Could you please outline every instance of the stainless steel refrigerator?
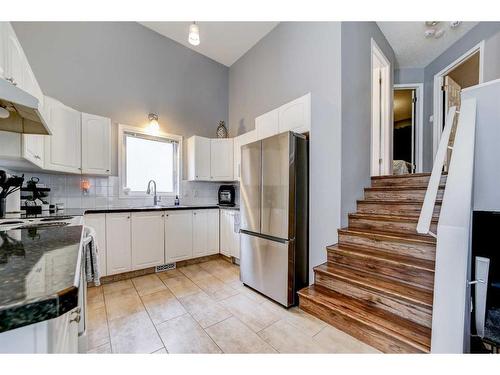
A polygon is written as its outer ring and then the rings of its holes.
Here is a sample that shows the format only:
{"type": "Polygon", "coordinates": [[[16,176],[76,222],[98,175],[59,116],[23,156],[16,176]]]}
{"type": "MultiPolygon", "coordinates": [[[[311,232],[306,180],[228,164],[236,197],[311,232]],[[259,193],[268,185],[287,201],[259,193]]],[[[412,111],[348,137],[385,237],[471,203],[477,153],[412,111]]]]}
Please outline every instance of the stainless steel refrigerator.
{"type": "Polygon", "coordinates": [[[241,175],[240,188],[241,234],[240,272],[242,282],[248,286],[287,307],[298,304],[297,290],[308,285],[308,141],[304,135],[287,132],[245,145],[241,148],[241,175]]]}

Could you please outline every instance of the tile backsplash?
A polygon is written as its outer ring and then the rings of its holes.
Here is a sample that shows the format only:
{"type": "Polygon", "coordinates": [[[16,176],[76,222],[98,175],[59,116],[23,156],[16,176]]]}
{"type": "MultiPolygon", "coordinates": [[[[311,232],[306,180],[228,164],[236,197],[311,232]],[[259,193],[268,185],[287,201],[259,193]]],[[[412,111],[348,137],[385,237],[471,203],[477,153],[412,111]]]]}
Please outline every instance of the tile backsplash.
{"type": "MultiPolygon", "coordinates": [[[[120,181],[118,176],[100,177],[86,176],[63,174],[57,174],[22,172],[9,171],[16,175],[24,174],[26,183],[31,177],[38,177],[41,183],[46,185],[51,188],[48,199],[49,203],[53,204],[58,203],[64,203],[66,208],[97,208],[120,207],[136,207],[152,205],[154,197],[150,196],[143,198],[126,198],[120,197],[120,181]],[[87,192],[83,192],[80,186],[83,179],[90,181],[90,187],[87,192]]],[[[181,181],[181,186],[180,205],[208,205],[217,204],[217,195],[218,189],[221,183],[203,182],[181,181]]],[[[174,204],[174,198],[162,196],[160,204],[166,205],[174,204]]],[[[239,202],[239,190],[237,182],[236,185],[236,201],[239,202]]]]}

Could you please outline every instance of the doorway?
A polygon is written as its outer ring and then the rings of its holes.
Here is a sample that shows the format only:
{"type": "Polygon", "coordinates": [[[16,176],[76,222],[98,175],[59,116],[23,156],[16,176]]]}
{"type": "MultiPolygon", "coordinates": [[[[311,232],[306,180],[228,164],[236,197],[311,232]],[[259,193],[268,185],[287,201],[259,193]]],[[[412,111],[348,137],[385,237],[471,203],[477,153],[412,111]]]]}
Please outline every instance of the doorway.
{"type": "Polygon", "coordinates": [[[372,112],[371,125],[371,176],[387,175],[392,173],[392,128],[391,120],[392,114],[390,110],[392,92],[390,78],[390,62],[372,38],[371,43],[371,108],[372,112]]]}
{"type": "Polygon", "coordinates": [[[422,133],[423,101],[422,97],[423,91],[423,83],[416,83],[414,84],[398,84],[394,85],[393,109],[393,140],[392,144],[393,154],[393,174],[397,174],[418,173],[422,172],[423,153],[422,150],[422,133]]]}
{"type": "MultiPolygon", "coordinates": [[[[462,89],[476,85],[483,82],[483,72],[484,40],[434,76],[434,93],[433,134],[433,154],[435,157],[443,128],[444,128],[449,107],[454,106],[459,110],[460,106],[460,94],[462,89]]],[[[454,122],[450,136],[450,143],[453,142],[456,126],[454,122]]],[[[447,160],[449,160],[450,150],[447,156],[447,160]]],[[[446,169],[447,162],[444,164],[446,169]]],[[[455,121],[458,121],[457,116],[455,121]]]]}

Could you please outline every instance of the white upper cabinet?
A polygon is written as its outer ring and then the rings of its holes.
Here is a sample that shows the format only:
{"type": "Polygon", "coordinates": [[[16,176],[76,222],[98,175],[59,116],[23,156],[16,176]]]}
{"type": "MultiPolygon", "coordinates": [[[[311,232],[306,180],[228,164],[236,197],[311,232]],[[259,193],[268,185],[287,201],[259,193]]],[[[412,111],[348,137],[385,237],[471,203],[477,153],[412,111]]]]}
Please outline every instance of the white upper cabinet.
{"type": "Polygon", "coordinates": [[[131,228],[131,224],[130,213],[111,213],[106,215],[106,248],[107,254],[106,258],[107,268],[107,275],[111,275],[130,271],[132,267],[131,228]]]}
{"type": "Polygon", "coordinates": [[[208,138],[196,136],[192,136],[187,140],[188,160],[188,180],[200,180],[209,181],[211,176],[210,165],[210,139],[208,138]]]}
{"type": "Polygon", "coordinates": [[[309,93],[278,108],[279,114],[279,134],[288,131],[292,131],[298,133],[302,133],[310,131],[311,125],[311,94],[309,93]]]}
{"type": "Polygon", "coordinates": [[[34,135],[22,134],[22,149],[23,157],[34,164],[41,168],[45,167],[44,166],[44,140],[46,136],[42,135],[34,135]]]}
{"type": "Polygon", "coordinates": [[[240,181],[241,167],[241,147],[247,144],[258,140],[258,135],[256,130],[253,130],[238,136],[233,139],[234,157],[233,155],[234,161],[234,170],[233,172],[234,176],[234,180],[240,181]]]}
{"type": "Polygon", "coordinates": [[[258,134],[258,139],[263,139],[275,135],[279,133],[279,112],[277,109],[266,113],[260,116],[255,119],[255,128],[258,134]]]}
{"type": "Polygon", "coordinates": [[[6,64],[7,60],[6,47],[7,36],[6,38],[7,30],[7,22],[0,22],[0,78],[5,79],[6,77],[6,64]]]}
{"type": "Polygon", "coordinates": [[[234,166],[233,161],[233,139],[211,139],[211,151],[210,155],[211,171],[211,180],[216,181],[229,181],[233,180],[233,170],[234,166]]]}
{"type": "Polygon", "coordinates": [[[2,62],[0,68],[0,73],[3,77],[22,89],[34,96],[40,101],[39,108],[42,108],[43,100],[43,95],[39,85],[35,77],[20,43],[10,23],[4,22],[0,27],[0,31],[3,41],[2,46],[0,49],[0,56],[3,55],[2,62]]]}
{"type": "Polygon", "coordinates": [[[73,173],[81,173],[81,113],[71,108],[52,98],[46,96],[44,99],[45,111],[48,117],[51,130],[53,134],[45,138],[45,169],[73,173]]]}
{"type": "Polygon", "coordinates": [[[196,180],[207,181],[233,181],[233,171],[234,167],[233,160],[233,139],[212,139],[196,136],[192,136],[187,140],[188,158],[188,179],[192,181],[196,180]]]}
{"type": "Polygon", "coordinates": [[[166,213],[165,216],[165,261],[168,263],[189,259],[193,257],[193,227],[192,210],[180,210],[166,213]]]}
{"type": "Polygon", "coordinates": [[[164,212],[134,212],[132,215],[131,229],[132,227],[131,238],[132,270],[137,270],[160,265],[165,263],[164,240],[164,212]]]}
{"type": "Polygon", "coordinates": [[[111,119],[104,117],[85,113],[81,113],[82,153],[82,173],[86,174],[103,175],[110,175],[111,161],[111,119]]]}

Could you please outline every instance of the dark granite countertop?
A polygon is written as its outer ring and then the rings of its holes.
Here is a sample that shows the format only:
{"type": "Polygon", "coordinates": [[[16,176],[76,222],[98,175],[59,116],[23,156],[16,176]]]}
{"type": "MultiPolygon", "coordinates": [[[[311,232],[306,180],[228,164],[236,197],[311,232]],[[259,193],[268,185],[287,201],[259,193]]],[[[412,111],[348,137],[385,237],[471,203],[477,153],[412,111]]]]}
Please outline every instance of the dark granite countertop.
{"type": "Polygon", "coordinates": [[[5,231],[0,231],[0,332],[39,322],[57,317],[75,308],[78,303],[78,295],[79,269],[81,258],[80,244],[83,232],[83,226],[67,226],[38,229],[17,229],[5,231]]]}

